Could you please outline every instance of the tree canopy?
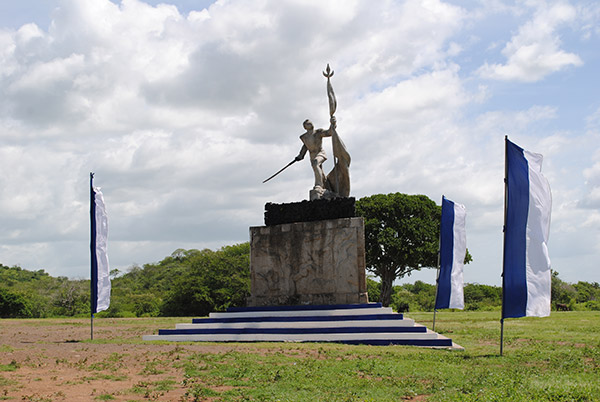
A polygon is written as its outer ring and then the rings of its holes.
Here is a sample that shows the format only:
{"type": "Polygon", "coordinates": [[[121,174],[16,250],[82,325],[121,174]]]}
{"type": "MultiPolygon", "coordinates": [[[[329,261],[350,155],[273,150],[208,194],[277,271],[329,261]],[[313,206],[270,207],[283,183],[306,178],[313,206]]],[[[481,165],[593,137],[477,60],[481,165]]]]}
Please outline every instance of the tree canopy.
{"type": "Polygon", "coordinates": [[[400,278],[424,267],[433,267],[437,266],[440,221],[441,215],[441,207],[425,195],[410,195],[399,193],[386,194],[377,194],[359,199],[356,204],[357,214],[363,217],[365,222],[366,268],[381,279],[381,290],[380,301],[387,306],[391,303],[392,287],[395,279],[400,278]]]}
{"type": "Polygon", "coordinates": [[[173,284],[172,290],[168,292],[161,308],[161,315],[174,316],[208,315],[212,311],[224,311],[228,307],[234,307],[245,306],[250,287],[249,254],[249,242],[237,245],[224,247],[217,251],[205,250],[195,253],[183,260],[189,267],[173,284]]]}

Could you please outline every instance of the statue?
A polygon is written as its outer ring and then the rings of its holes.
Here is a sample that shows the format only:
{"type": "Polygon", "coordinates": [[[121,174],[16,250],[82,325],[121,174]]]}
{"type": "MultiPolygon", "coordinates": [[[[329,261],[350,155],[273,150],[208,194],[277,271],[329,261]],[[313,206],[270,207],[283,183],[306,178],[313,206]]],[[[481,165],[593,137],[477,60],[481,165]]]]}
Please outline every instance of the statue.
{"type": "Polygon", "coordinates": [[[329,102],[330,122],[330,126],[328,130],[320,129],[315,130],[311,121],[307,119],[303,122],[303,126],[306,132],[300,136],[303,145],[298,155],[289,164],[267,179],[263,183],[271,179],[280,173],[292,164],[303,159],[306,153],[309,153],[311,165],[315,178],[315,184],[313,188],[310,192],[310,201],[323,198],[328,199],[339,197],[348,197],[350,192],[349,168],[351,160],[350,156],[344,144],[336,131],[337,126],[336,119],[334,115],[337,107],[337,103],[330,79],[334,73],[328,64],[326,70],[323,74],[327,79],[327,91],[329,102]],[[332,137],[332,143],[334,159],[334,167],[328,175],[324,174],[322,167],[323,162],[327,159],[322,143],[323,137],[332,137]]]}
{"type": "Polygon", "coordinates": [[[324,173],[322,167],[323,162],[327,159],[325,152],[322,145],[322,141],[323,137],[332,137],[335,130],[336,120],[334,116],[332,116],[330,122],[330,127],[328,130],[318,129],[315,131],[312,122],[308,119],[303,122],[303,127],[305,128],[306,132],[300,136],[300,139],[303,143],[303,145],[295,161],[299,161],[303,159],[308,150],[310,158],[310,161],[315,177],[315,184],[313,190],[318,197],[316,198],[322,198],[327,189],[325,185],[327,178],[324,173]]]}

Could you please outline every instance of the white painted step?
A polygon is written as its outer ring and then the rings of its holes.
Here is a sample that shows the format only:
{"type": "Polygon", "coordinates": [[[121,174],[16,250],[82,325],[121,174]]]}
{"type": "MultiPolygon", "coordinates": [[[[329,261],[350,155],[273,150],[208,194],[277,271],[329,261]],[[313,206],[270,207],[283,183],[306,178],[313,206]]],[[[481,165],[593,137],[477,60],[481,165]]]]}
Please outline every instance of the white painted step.
{"type": "Polygon", "coordinates": [[[228,323],[182,323],[176,324],[176,329],[206,329],[229,328],[234,328],[238,329],[243,328],[328,328],[351,327],[412,327],[416,325],[413,319],[400,319],[398,320],[356,320],[334,321],[305,321],[297,322],[293,321],[287,322],[250,322],[228,323]]]}

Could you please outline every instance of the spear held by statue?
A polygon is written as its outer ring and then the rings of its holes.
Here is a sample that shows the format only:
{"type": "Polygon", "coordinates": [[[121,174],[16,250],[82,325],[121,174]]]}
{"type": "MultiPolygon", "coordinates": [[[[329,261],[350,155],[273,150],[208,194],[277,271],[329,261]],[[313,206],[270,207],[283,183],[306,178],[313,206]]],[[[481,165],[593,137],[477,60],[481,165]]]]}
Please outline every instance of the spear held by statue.
{"type": "Polygon", "coordinates": [[[298,160],[295,159],[290,162],[284,167],[274,174],[268,178],[263,181],[263,183],[265,183],[273,178],[279,174],[290,166],[298,160]]]}
{"type": "MultiPolygon", "coordinates": [[[[343,142],[339,136],[335,127],[333,127],[332,138],[332,143],[334,159],[334,169],[327,175],[326,186],[329,190],[335,193],[339,196],[348,197],[350,192],[349,168],[351,160],[350,156],[343,142]]],[[[334,71],[330,69],[329,63],[323,73],[327,80],[327,92],[329,104],[330,117],[333,117],[337,107],[337,102],[330,78],[334,75],[334,71]]]]}

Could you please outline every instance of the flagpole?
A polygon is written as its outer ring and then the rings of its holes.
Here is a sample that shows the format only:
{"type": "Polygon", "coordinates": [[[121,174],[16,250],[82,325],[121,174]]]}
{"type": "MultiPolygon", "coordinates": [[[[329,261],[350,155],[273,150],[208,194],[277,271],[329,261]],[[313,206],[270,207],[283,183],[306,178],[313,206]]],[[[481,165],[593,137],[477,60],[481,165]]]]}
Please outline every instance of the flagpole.
{"type": "Polygon", "coordinates": [[[94,173],[90,171],[90,226],[91,230],[90,245],[91,264],[90,269],[91,273],[90,280],[90,299],[91,325],[90,330],[91,340],[93,340],[93,324],[97,295],[97,289],[95,289],[95,283],[97,287],[97,273],[94,268],[96,263],[96,257],[95,253],[96,245],[96,234],[95,211],[95,196],[93,188],[93,183],[94,173]]]}
{"type": "Polygon", "coordinates": [[[505,165],[504,188],[504,212],[503,235],[503,246],[502,269],[502,301],[501,318],[500,323],[501,323],[500,346],[500,356],[504,355],[503,354],[504,328],[505,302],[504,304],[505,290],[504,270],[505,262],[505,255],[504,251],[506,247],[506,235],[507,213],[507,205],[508,183],[508,163],[507,156],[508,148],[508,135],[505,135],[505,165]]]}
{"type": "MultiPolygon", "coordinates": [[[[434,304],[434,309],[433,320],[432,331],[435,331],[436,316],[437,308],[436,310],[438,293],[439,283],[440,268],[441,240],[441,221],[440,223],[440,227],[438,243],[438,249],[437,258],[438,256],[437,264],[436,285],[436,294],[434,304]]],[[[442,195],[442,204],[443,206],[444,195],[442,195]]]]}

